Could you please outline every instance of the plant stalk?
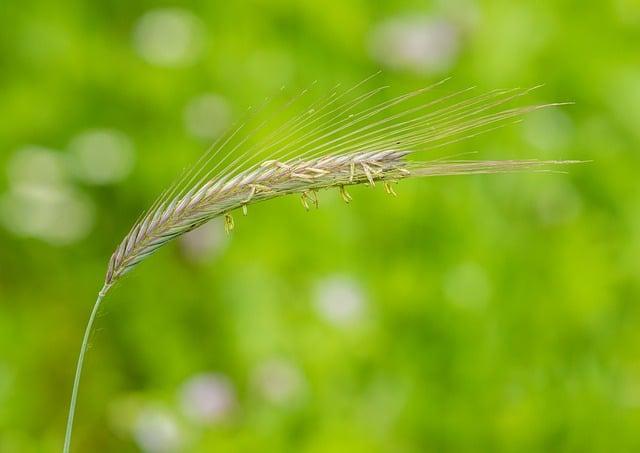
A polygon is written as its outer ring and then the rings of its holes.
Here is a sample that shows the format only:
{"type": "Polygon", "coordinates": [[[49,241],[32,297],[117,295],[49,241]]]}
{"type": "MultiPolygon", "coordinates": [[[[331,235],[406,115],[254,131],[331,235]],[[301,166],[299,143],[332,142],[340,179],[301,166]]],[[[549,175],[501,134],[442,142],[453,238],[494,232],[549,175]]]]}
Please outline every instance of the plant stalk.
{"type": "Polygon", "coordinates": [[[86,327],[77,362],[74,380],[71,397],[66,429],[63,453],[69,453],[75,412],[80,381],[84,359],[88,346],[90,336],[94,322],[102,300],[106,294],[110,286],[106,285],[101,289],[95,302],[86,327]]]}

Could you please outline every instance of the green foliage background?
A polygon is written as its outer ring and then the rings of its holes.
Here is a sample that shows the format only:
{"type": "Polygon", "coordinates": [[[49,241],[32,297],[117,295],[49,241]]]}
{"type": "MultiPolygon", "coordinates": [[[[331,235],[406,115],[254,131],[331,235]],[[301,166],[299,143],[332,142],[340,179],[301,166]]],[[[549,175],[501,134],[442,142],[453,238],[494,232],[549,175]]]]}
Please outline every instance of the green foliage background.
{"type": "MultiPolygon", "coordinates": [[[[221,253],[199,262],[188,260],[179,244],[171,244],[132,273],[107,297],[87,359],[77,416],[74,451],[140,451],[131,430],[142,408],[160,408],[182,434],[181,451],[423,452],[428,451],[638,451],[640,447],[640,205],[638,177],[640,166],[640,5],[634,0],[443,1],[273,0],[202,2],[4,0],[0,6],[0,164],[4,169],[19,148],[31,143],[64,152],[74,134],[89,128],[113,128],[128,135],[136,148],[136,166],[126,179],[110,186],[75,185],[94,206],[94,224],[86,237],[69,245],[54,245],[0,228],[0,452],[60,451],[73,371],[82,331],[112,250],[137,216],[182,167],[208,147],[184,131],[183,113],[186,102],[203,92],[215,92],[229,101],[233,117],[285,84],[299,90],[316,80],[327,89],[337,82],[351,85],[382,67],[370,56],[367,41],[374,27],[392,16],[425,15],[464,25],[454,65],[436,74],[387,68],[377,81],[399,93],[453,75],[447,90],[476,85],[483,89],[547,84],[531,96],[534,101],[576,101],[553,116],[538,116],[456,147],[456,151],[479,151],[479,158],[564,158],[594,160],[565,174],[455,177],[402,182],[397,200],[387,197],[381,189],[354,188],[354,202],[347,208],[332,191],[322,194],[319,211],[305,212],[293,196],[253,207],[247,218],[236,218],[238,227],[221,253]],[[150,9],[177,6],[197,15],[203,27],[203,54],[189,66],[162,67],[143,60],[132,45],[137,20],[150,9]],[[222,421],[201,427],[183,416],[178,399],[181,387],[191,376],[211,372],[224,374],[236,389],[235,406],[222,421]],[[317,284],[337,274],[359,284],[364,301],[362,315],[350,325],[333,325],[314,308],[317,284]],[[294,400],[281,405],[266,400],[252,383],[256,367],[274,357],[296,368],[302,383],[294,400]]],[[[3,191],[10,190],[6,171],[0,178],[3,191]]]]}

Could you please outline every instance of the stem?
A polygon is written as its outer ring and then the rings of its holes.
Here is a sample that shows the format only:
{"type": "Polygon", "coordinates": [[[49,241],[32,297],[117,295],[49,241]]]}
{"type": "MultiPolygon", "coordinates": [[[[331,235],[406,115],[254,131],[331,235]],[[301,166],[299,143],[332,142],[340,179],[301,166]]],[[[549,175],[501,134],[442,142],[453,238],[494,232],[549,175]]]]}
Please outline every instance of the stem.
{"type": "Polygon", "coordinates": [[[99,293],[86,326],[77,362],[73,386],[67,422],[63,453],[69,453],[75,412],[77,402],[77,398],[84,359],[88,345],[91,332],[94,321],[102,300],[109,288],[110,287],[105,284],[99,293]]]}

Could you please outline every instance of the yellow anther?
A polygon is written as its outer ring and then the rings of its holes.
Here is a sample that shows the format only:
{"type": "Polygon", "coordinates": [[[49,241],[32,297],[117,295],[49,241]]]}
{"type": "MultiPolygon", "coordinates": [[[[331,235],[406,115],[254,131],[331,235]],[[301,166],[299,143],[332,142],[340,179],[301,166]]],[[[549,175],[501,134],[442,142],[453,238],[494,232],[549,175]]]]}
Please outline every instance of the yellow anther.
{"type": "Polygon", "coordinates": [[[348,192],[346,191],[345,187],[341,185],[339,188],[340,194],[344,202],[348,204],[352,199],[352,198],[348,192]]]}
{"type": "Polygon", "coordinates": [[[243,204],[242,207],[242,211],[244,216],[247,216],[248,213],[247,204],[243,204]]]}
{"type": "Polygon", "coordinates": [[[317,190],[312,189],[309,193],[309,197],[310,197],[316,209],[320,208],[319,207],[319,202],[318,197],[317,190]]]}
{"type": "Polygon", "coordinates": [[[387,193],[395,197],[397,194],[394,190],[390,183],[391,182],[385,181],[384,184],[385,189],[387,193]]]}
{"type": "Polygon", "coordinates": [[[229,214],[225,214],[224,219],[224,225],[225,231],[228,235],[233,230],[235,225],[234,222],[233,217],[229,214]]]}
{"type": "Polygon", "coordinates": [[[309,209],[308,199],[309,197],[306,191],[301,194],[301,202],[306,211],[310,210],[309,209]]]}

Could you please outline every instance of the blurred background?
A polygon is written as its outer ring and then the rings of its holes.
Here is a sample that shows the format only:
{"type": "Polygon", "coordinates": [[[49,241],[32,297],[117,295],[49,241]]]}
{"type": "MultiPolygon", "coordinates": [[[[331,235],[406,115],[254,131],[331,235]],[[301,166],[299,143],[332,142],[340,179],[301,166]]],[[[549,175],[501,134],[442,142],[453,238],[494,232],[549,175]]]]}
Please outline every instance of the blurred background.
{"type": "Polygon", "coordinates": [[[319,89],[352,85],[382,68],[373,85],[389,84],[394,95],[452,76],[444,91],[476,85],[483,90],[547,84],[531,95],[531,102],[574,101],[577,105],[529,114],[524,122],[458,145],[456,151],[478,151],[478,158],[568,158],[594,161],[555,175],[526,174],[437,178],[401,182],[396,200],[379,189],[353,188],[354,202],[347,208],[334,191],[322,193],[318,211],[305,212],[294,196],[251,207],[248,218],[236,216],[236,230],[228,237],[217,220],[164,248],[138,268],[106,297],[85,365],[74,434],[73,451],[213,452],[636,451],[640,448],[640,184],[640,6],[635,0],[559,1],[457,0],[453,1],[267,0],[204,2],[4,0],[0,12],[0,452],[61,451],[74,367],[82,333],[111,253],[136,218],[168,183],[253,105],[287,85],[294,93],[318,80],[319,89]]]}

